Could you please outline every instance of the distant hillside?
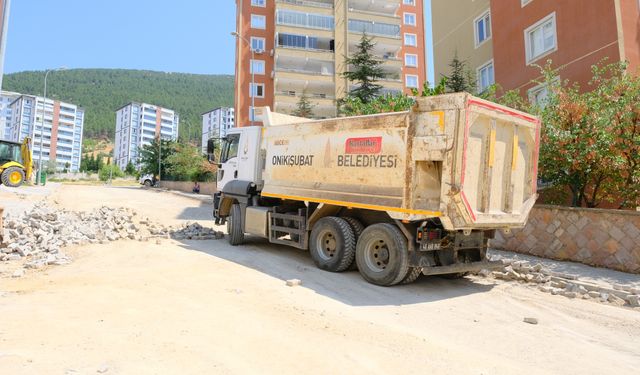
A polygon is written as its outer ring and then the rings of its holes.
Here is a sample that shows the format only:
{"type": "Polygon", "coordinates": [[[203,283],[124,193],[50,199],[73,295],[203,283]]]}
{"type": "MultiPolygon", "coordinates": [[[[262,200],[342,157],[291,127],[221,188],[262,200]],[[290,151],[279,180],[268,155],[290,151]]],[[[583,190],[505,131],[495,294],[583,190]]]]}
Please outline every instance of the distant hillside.
{"type": "MultiPolygon", "coordinates": [[[[224,75],[202,75],[132,70],[110,69],[75,69],[50,73],[48,80],[47,96],[78,105],[86,109],[85,128],[85,138],[113,138],[115,129],[115,110],[132,101],[145,102],[176,110],[180,116],[180,136],[186,136],[189,124],[191,140],[200,137],[202,120],[200,114],[219,106],[233,106],[234,76],[224,75]]],[[[27,94],[42,95],[43,88],[44,72],[23,72],[6,75],[3,81],[3,89],[27,94]]]]}

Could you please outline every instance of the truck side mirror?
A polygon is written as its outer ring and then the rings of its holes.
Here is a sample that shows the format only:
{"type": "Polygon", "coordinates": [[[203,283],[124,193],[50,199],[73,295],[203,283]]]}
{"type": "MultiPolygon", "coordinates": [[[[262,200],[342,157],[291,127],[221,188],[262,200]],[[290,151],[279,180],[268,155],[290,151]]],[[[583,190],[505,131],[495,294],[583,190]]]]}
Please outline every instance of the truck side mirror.
{"type": "Polygon", "coordinates": [[[209,139],[207,143],[207,149],[208,161],[211,163],[215,163],[215,140],[213,139],[209,139]]]}

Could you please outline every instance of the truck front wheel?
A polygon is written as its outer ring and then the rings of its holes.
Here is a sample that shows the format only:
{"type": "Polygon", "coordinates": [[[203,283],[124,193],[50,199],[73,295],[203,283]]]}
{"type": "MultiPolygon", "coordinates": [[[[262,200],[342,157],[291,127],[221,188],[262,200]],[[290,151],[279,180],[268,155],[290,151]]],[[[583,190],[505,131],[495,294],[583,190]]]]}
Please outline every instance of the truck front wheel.
{"type": "Polygon", "coordinates": [[[243,223],[242,212],[240,205],[236,203],[231,206],[230,214],[227,218],[227,230],[229,243],[233,246],[239,245],[243,243],[244,237],[243,223]]]}
{"type": "Polygon", "coordinates": [[[315,264],[321,269],[333,272],[341,272],[347,270],[353,262],[355,255],[356,238],[348,222],[341,218],[335,217],[324,217],[316,222],[311,232],[309,245],[310,253],[315,264]]]}
{"type": "Polygon", "coordinates": [[[386,223],[380,223],[369,226],[364,230],[357,243],[356,250],[356,260],[359,271],[365,280],[371,283],[382,286],[391,286],[399,283],[403,281],[409,270],[409,259],[407,247],[407,241],[403,234],[396,226],[386,223]]]}

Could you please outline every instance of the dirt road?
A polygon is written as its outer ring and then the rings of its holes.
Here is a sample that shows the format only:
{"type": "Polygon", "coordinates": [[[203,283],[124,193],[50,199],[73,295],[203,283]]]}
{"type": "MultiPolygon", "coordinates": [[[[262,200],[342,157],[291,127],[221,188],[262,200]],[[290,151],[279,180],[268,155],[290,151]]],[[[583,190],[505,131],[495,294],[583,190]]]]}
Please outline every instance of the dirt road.
{"type": "MultiPolygon", "coordinates": [[[[388,288],[377,287],[363,281],[357,272],[334,274],[317,270],[306,253],[253,239],[243,247],[230,247],[226,240],[206,241],[119,242],[71,249],[75,261],[69,265],[31,272],[21,279],[0,278],[0,374],[133,374],[290,373],[515,374],[637,374],[640,367],[640,311],[553,296],[516,284],[473,278],[452,281],[434,277],[421,279],[413,285],[388,288]],[[304,283],[298,287],[286,287],[284,280],[297,277],[304,283]],[[539,325],[522,323],[524,317],[537,317],[539,325]]],[[[168,225],[194,219],[211,226],[209,202],[137,188],[107,188],[63,186],[48,199],[70,209],[85,210],[102,205],[129,207],[168,225]]]]}

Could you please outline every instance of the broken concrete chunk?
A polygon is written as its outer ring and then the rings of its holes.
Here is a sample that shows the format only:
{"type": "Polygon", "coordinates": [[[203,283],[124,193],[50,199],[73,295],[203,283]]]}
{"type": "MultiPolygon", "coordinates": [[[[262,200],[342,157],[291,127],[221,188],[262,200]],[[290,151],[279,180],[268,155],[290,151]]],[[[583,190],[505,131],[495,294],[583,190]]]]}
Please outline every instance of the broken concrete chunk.
{"type": "Polygon", "coordinates": [[[534,325],[537,325],[538,323],[538,319],[536,318],[529,317],[525,317],[523,320],[523,322],[534,325]]]}
{"type": "Polygon", "coordinates": [[[290,279],[286,281],[286,285],[291,287],[296,286],[302,285],[301,284],[301,280],[297,279],[290,279]]]}

